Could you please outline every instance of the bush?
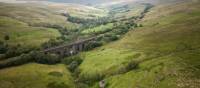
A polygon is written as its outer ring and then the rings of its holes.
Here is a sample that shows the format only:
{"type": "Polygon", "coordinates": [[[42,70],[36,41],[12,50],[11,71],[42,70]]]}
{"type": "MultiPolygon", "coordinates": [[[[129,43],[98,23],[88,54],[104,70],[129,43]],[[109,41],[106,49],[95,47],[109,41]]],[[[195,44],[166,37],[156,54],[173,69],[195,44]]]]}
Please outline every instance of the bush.
{"type": "Polygon", "coordinates": [[[83,60],[80,56],[76,55],[78,56],[73,56],[66,58],[63,59],[62,62],[63,63],[67,65],[71,64],[74,60],[75,61],[79,64],[81,64],[83,60]]]}
{"type": "Polygon", "coordinates": [[[6,41],[10,39],[9,35],[5,35],[4,37],[4,41],[5,39],[6,41]]]}
{"type": "MultiPolygon", "coordinates": [[[[68,69],[72,72],[75,72],[77,67],[83,62],[83,60],[80,56],[76,55],[78,56],[73,56],[66,58],[63,59],[62,62],[63,63],[67,65],[68,65],[68,69]]],[[[78,70],[77,69],[77,71],[78,71],[78,70]]]]}
{"type": "Polygon", "coordinates": [[[85,50],[91,50],[97,47],[99,47],[103,45],[103,43],[99,41],[92,41],[90,42],[86,45],[85,50]]]}
{"type": "MultiPolygon", "coordinates": [[[[49,41],[44,43],[43,45],[42,43],[42,47],[45,49],[49,48],[60,45],[64,42],[62,40],[50,39],[49,41]]],[[[61,36],[61,39],[64,39],[64,36],[61,36]]]]}
{"type": "Polygon", "coordinates": [[[131,61],[131,63],[130,61],[126,67],[126,71],[128,71],[138,68],[138,65],[139,63],[135,61],[131,61]]]}
{"type": "Polygon", "coordinates": [[[16,45],[18,46],[8,46],[7,50],[5,54],[5,58],[9,58],[19,56],[24,53],[27,53],[32,49],[28,48],[21,47],[21,45],[16,45]]]}
{"type": "Polygon", "coordinates": [[[0,60],[2,60],[6,59],[5,56],[5,54],[0,54],[0,60]]]}
{"type": "Polygon", "coordinates": [[[41,52],[37,51],[33,51],[27,54],[23,54],[19,56],[7,59],[0,62],[0,68],[3,68],[13,66],[20,65],[30,62],[35,62],[43,64],[55,64],[61,61],[60,60],[60,59],[57,55],[53,54],[47,54],[47,55],[41,52]]]}
{"type": "Polygon", "coordinates": [[[68,69],[72,72],[74,72],[79,65],[77,61],[73,61],[73,62],[69,64],[68,69]]]}
{"type": "Polygon", "coordinates": [[[46,54],[36,51],[32,52],[31,51],[30,55],[34,60],[35,62],[43,64],[55,64],[61,61],[60,60],[60,59],[57,55],[53,54],[46,54]]]}
{"type": "Polygon", "coordinates": [[[27,54],[23,54],[20,56],[16,57],[7,59],[0,62],[0,68],[2,68],[14,66],[20,65],[33,61],[33,58],[27,54]]]}
{"type": "Polygon", "coordinates": [[[0,41],[0,54],[2,54],[6,53],[7,49],[7,45],[4,44],[4,42],[0,41]]]}
{"type": "Polygon", "coordinates": [[[111,34],[105,37],[107,37],[107,42],[109,42],[114,41],[119,39],[119,37],[117,35],[111,34]]]}

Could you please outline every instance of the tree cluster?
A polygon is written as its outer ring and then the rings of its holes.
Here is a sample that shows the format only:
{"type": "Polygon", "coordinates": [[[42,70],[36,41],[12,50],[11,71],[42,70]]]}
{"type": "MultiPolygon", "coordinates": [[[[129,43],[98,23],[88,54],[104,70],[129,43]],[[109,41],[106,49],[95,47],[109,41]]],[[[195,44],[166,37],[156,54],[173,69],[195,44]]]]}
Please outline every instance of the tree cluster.
{"type": "Polygon", "coordinates": [[[6,59],[7,60],[2,60],[0,63],[0,68],[2,68],[14,66],[25,64],[30,62],[34,62],[44,64],[55,64],[59,62],[60,62],[61,59],[57,56],[59,55],[51,54],[45,54],[39,51],[33,51],[31,52],[26,54],[22,54],[19,56],[14,57],[6,59]]]}

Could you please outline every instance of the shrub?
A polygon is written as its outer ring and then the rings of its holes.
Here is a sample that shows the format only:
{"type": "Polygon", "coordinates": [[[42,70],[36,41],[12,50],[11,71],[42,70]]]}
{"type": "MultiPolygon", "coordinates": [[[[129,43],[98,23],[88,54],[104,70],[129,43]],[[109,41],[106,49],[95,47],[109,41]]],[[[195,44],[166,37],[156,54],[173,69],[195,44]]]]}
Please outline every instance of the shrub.
{"type": "Polygon", "coordinates": [[[68,69],[72,72],[76,71],[75,70],[79,65],[77,61],[73,61],[73,62],[69,64],[68,69]]]}
{"type": "Polygon", "coordinates": [[[24,53],[27,53],[32,49],[30,48],[21,47],[21,45],[16,45],[18,46],[7,46],[7,49],[5,54],[5,58],[9,58],[19,56],[24,53]]]}
{"type": "Polygon", "coordinates": [[[19,56],[7,59],[0,62],[0,68],[3,68],[13,66],[24,64],[30,62],[35,62],[43,64],[55,64],[61,61],[60,60],[60,59],[57,55],[53,54],[47,54],[47,55],[41,52],[37,51],[33,51],[27,54],[23,54],[19,56]]]}
{"type": "Polygon", "coordinates": [[[9,47],[8,51],[6,53],[6,58],[14,57],[19,55],[19,52],[17,51],[17,47],[9,47]]]}
{"type": "Polygon", "coordinates": [[[85,50],[91,50],[97,47],[99,47],[103,45],[103,43],[99,41],[92,41],[90,42],[86,45],[85,50]]]}
{"type": "Polygon", "coordinates": [[[66,58],[63,59],[62,62],[63,63],[67,65],[71,64],[74,60],[75,61],[79,64],[81,64],[83,60],[80,56],[76,55],[78,56],[73,56],[66,58]]]}
{"type": "Polygon", "coordinates": [[[139,62],[134,61],[130,61],[126,67],[126,71],[128,71],[138,68],[138,66],[139,62]]]}
{"type": "MultiPolygon", "coordinates": [[[[43,45],[42,43],[42,47],[45,49],[50,48],[56,46],[57,46],[63,43],[63,41],[62,40],[50,39],[49,41],[44,43],[43,45]]],[[[63,36],[59,37],[62,39],[65,39],[65,37],[63,36]]]]}
{"type": "Polygon", "coordinates": [[[6,59],[5,56],[5,54],[0,54],[0,60],[2,60],[6,59]]]}
{"type": "Polygon", "coordinates": [[[116,35],[111,35],[109,38],[109,43],[111,41],[115,41],[119,39],[120,38],[116,35]]]}
{"type": "Polygon", "coordinates": [[[27,63],[33,61],[32,57],[31,57],[27,54],[23,54],[20,56],[11,58],[4,60],[0,62],[0,68],[10,67],[11,66],[15,66],[27,63]]]}
{"type": "Polygon", "coordinates": [[[3,43],[5,42],[0,41],[0,54],[6,53],[7,49],[7,46],[3,43]]]}
{"type": "Polygon", "coordinates": [[[73,56],[63,59],[62,62],[63,63],[67,65],[68,65],[68,69],[72,72],[75,72],[76,77],[78,75],[80,70],[76,68],[83,62],[83,60],[80,56],[76,55],[78,56],[73,56]]]}
{"type": "Polygon", "coordinates": [[[9,35],[5,35],[4,37],[4,41],[5,39],[6,41],[10,39],[9,35]]]}
{"type": "Polygon", "coordinates": [[[36,51],[32,52],[31,51],[30,55],[34,60],[35,62],[43,64],[55,64],[61,61],[60,60],[60,59],[57,55],[53,54],[46,54],[36,51]]]}

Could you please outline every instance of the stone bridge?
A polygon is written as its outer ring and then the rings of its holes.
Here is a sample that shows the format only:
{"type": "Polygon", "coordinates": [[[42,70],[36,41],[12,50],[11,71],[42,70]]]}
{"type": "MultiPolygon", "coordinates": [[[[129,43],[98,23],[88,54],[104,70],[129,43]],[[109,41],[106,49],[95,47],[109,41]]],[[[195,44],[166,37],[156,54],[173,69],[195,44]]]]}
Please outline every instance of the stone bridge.
{"type": "Polygon", "coordinates": [[[79,41],[74,42],[66,45],[63,45],[47,49],[43,50],[43,52],[47,54],[48,53],[52,53],[60,55],[62,57],[67,56],[71,56],[76,54],[84,50],[87,44],[91,41],[93,41],[97,39],[97,37],[93,37],[91,38],[79,41]]]}

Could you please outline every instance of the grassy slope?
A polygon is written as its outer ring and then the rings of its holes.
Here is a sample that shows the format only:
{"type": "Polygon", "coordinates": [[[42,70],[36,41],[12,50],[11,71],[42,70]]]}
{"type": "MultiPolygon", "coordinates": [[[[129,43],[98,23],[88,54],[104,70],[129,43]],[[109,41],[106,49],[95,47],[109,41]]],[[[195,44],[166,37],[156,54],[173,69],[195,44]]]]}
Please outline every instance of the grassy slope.
{"type": "Polygon", "coordinates": [[[52,38],[52,39],[60,36],[60,34],[57,30],[48,28],[36,27],[31,27],[26,24],[26,23],[7,17],[0,16],[0,40],[4,41],[4,37],[5,35],[9,35],[10,36],[10,40],[6,42],[13,45],[20,44],[24,46],[32,47],[36,47],[52,38]]]}
{"type": "Polygon", "coordinates": [[[98,75],[106,74],[106,75],[115,73],[128,62],[131,60],[139,61],[139,68],[124,74],[106,77],[106,81],[108,84],[108,88],[133,88],[137,87],[142,88],[174,88],[178,87],[185,88],[196,88],[200,87],[199,83],[200,77],[200,69],[199,64],[200,51],[199,47],[200,39],[199,23],[200,17],[199,3],[186,3],[174,5],[164,6],[160,6],[153,8],[151,12],[147,15],[141,23],[145,26],[128,33],[124,38],[116,42],[97,49],[89,52],[84,53],[86,58],[80,67],[81,71],[81,76],[95,77],[93,76],[98,75]]]}
{"type": "Polygon", "coordinates": [[[72,80],[74,80],[73,79],[70,74],[70,72],[66,69],[65,65],[60,64],[58,65],[46,65],[31,63],[32,64],[28,64],[16,67],[9,68],[0,70],[0,88],[47,88],[49,87],[45,87],[50,83],[55,82],[59,84],[65,83],[64,84],[68,85],[68,87],[59,87],[62,88],[74,88],[75,86],[72,80]],[[53,72],[55,73],[55,72],[59,73],[58,75],[54,74],[56,75],[49,74],[53,72]]]}
{"type": "Polygon", "coordinates": [[[125,3],[108,6],[105,6],[105,8],[109,9],[111,12],[115,14],[114,17],[118,19],[115,20],[117,20],[121,18],[129,18],[137,16],[141,14],[141,12],[143,12],[146,6],[146,5],[140,3],[130,2],[129,3],[125,3]]]}
{"type": "Polygon", "coordinates": [[[50,4],[49,7],[54,9],[56,10],[60,10],[62,12],[66,12],[70,14],[71,16],[81,18],[94,18],[107,16],[107,13],[108,11],[101,9],[96,8],[82,5],[76,4],[50,4]]]}
{"type": "Polygon", "coordinates": [[[11,39],[7,43],[14,44],[21,44],[26,45],[29,47],[31,46],[36,47],[47,41],[52,38],[55,38],[60,36],[59,32],[57,30],[48,28],[43,28],[50,25],[58,25],[66,28],[70,30],[71,29],[75,29],[79,27],[80,25],[72,23],[67,21],[67,17],[61,15],[61,11],[67,9],[67,12],[75,16],[81,16],[79,15],[86,17],[92,15],[94,15],[98,17],[101,17],[106,15],[106,11],[104,14],[104,10],[102,10],[90,7],[78,5],[68,4],[65,6],[58,4],[50,4],[49,6],[37,4],[12,4],[0,3],[0,40],[4,40],[3,39],[6,34],[10,35],[11,39]]]}
{"type": "Polygon", "coordinates": [[[12,4],[0,3],[1,7],[0,5],[0,15],[3,16],[9,17],[15,19],[29,24],[30,25],[39,26],[43,24],[54,24],[62,26],[66,26],[68,28],[73,28],[77,26],[77,25],[71,23],[66,21],[67,18],[63,16],[62,16],[57,12],[56,11],[51,9],[44,5],[36,4],[30,5],[32,4],[12,4]]]}
{"type": "Polygon", "coordinates": [[[146,6],[141,4],[131,4],[131,3],[127,5],[129,6],[128,9],[130,11],[126,11],[121,13],[118,13],[114,16],[117,17],[128,18],[140,15],[141,13],[142,12],[143,12],[146,6]]]}

